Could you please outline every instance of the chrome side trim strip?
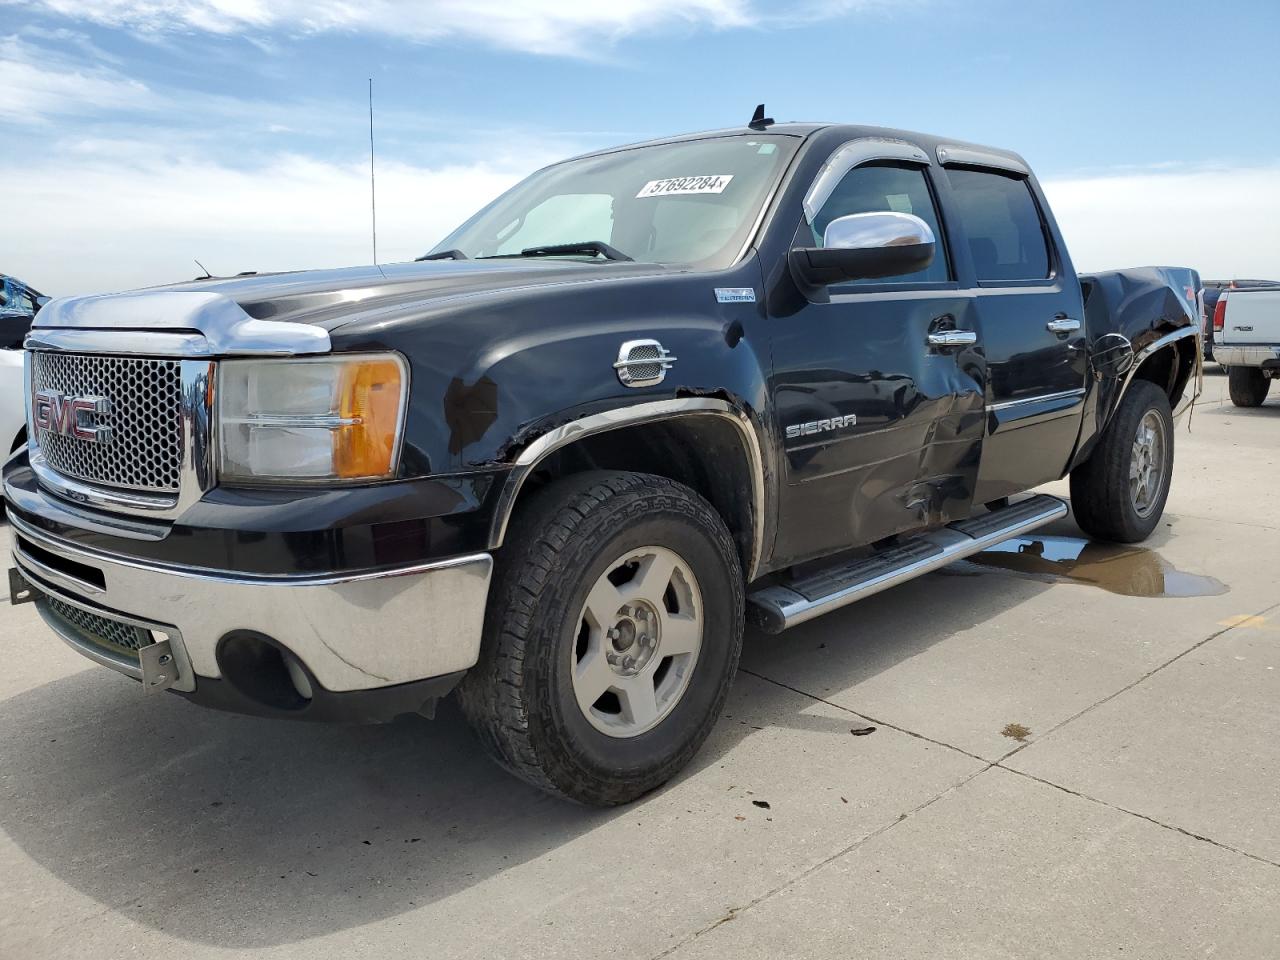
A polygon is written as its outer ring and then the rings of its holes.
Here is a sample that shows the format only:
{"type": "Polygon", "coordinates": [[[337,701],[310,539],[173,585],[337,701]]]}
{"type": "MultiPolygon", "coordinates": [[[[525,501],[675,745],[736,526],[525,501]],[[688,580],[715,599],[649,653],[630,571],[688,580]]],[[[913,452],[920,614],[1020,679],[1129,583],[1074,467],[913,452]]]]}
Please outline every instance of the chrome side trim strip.
{"type": "Polygon", "coordinates": [[[330,352],[331,344],[328,331],[310,324],[252,318],[230,297],[211,292],[154,290],[128,293],[56,299],[44,307],[38,315],[30,335],[33,344],[98,353],[120,352],[170,356],[203,357],[244,355],[281,356],[330,352]],[[180,335],[167,341],[162,335],[180,335]]]}
{"type": "Polygon", "coordinates": [[[1065,502],[1046,495],[1041,496],[1053,502],[1035,515],[988,534],[975,538],[956,530],[945,527],[920,535],[918,539],[930,542],[939,548],[939,552],[921,560],[855,583],[828,596],[812,601],[784,585],[769,586],[750,595],[749,602],[760,608],[766,620],[765,630],[776,633],[868,597],[979,552],[989,547],[1042,526],[1066,515],[1069,510],[1065,502]]]}
{"type": "Polygon", "coordinates": [[[1087,391],[1083,388],[1033,396],[987,405],[987,411],[998,411],[1030,404],[1049,401],[1079,397],[1083,397],[1087,391]]]}
{"type": "Polygon", "coordinates": [[[868,137],[850,141],[834,151],[818,174],[805,197],[803,207],[807,221],[811,224],[838,184],[849,171],[863,164],[876,160],[900,160],[929,166],[930,162],[928,154],[916,145],[903,140],[868,137]]]}
{"type": "Polygon", "coordinates": [[[944,166],[957,165],[971,165],[1008,171],[1023,176],[1029,176],[1030,170],[1025,164],[1014,158],[993,151],[948,144],[937,147],[938,162],[944,166]]]}
{"type": "Polygon", "coordinates": [[[746,415],[726,401],[712,398],[679,398],[638,404],[581,418],[549,431],[537,438],[521,451],[507,480],[496,508],[490,536],[490,547],[496,549],[502,545],[513,510],[523,483],[541,460],[559,448],[586,437],[624,427],[694,415],[722,417],[732,422],[740,434],[752,476],[752,545],[746,574],[748,582],[754,578],[759,567],[763,542],[765,499],[763,461],[755,429],[746,415]]]}

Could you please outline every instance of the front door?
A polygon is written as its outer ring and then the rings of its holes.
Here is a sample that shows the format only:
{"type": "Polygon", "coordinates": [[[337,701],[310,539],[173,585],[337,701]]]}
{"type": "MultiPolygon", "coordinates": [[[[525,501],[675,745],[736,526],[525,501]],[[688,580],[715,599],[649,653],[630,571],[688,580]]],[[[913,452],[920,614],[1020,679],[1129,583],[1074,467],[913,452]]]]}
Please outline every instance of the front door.
{"type": "Polygon", "coordinates": [[[784,564],[867,544],[895,534],[969,515],[979,463],[983,424],[983,373],[974,292],[959,289],[937,213],[927,160],[873,160],[849,171],[795,238],[798,246],[820,245],[827,224],[839,216],[887,210],[915,214],[932,227],[938,244],[933,265],[917,274],[832,286],[828,302],[803,302],[785,316],[771,317],[773,345],[772,402],[784,445],[786,475],[774,556],[784,564]],[[938,345],[938,333],[968,334],[968,344],[938,345]]]}
{"type": "Polygon", "coordinates": [[[1087,365],[1082,294],[1077,279],[1059,249],[1030,180],[1020,173],[972,168],[946,170],[951,209],[963,234],[978,305],[980,329],[987,360],[987,431],[976,498],[983,503],[1062,477],[1078,437],[1084,405],[1087,365]]]}

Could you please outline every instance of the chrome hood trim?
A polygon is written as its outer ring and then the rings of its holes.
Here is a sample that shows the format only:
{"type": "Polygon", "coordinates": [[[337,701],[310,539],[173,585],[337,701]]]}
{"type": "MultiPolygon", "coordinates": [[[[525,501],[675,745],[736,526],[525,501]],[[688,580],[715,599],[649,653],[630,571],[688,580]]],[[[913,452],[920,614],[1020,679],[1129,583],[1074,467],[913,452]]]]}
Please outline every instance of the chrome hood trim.
{"type": "Polygon", "coordinates": [[[51,302],[40,311],[24,344],[29,349],[73,350],[83,352],[194,357],[247,356],[283,356],[330,353],[332,344],[325,329],[304,323],[257,319],[248,315],[235,301],[219,293],[190,291],[145,291],[132,293],[63,298],[51,302]]]}

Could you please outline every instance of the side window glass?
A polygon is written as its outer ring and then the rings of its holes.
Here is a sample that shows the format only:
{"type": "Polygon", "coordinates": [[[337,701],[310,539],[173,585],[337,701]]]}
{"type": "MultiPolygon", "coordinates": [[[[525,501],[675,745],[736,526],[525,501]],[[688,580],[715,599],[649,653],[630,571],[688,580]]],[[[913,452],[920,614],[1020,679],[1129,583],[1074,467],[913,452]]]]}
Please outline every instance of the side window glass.
{"type": "Polygon", "coordinates": [[[1029,186],[1023,178],[982,171],[951,169],[948,174],[958,216],[967,238],[978,281],[1001,281],[1046,279],[1050,275],[1050,259],[1045,229],[1029,186]]]}
{"type": "Polygon", "coordinates": [[[818,213],[812,226],[816,246],[822,246],[825,230],[833,220],[846,215],[887,211],[912,214],[925,221],[933,231],[937,245],[935,258],[927,269],[910,274],[858,281],[859,285],[877,283],[945,282],[951,279],[942,231],[925,173],[920,169],[882,164],[857,167],[846,174],[818,213]]]}

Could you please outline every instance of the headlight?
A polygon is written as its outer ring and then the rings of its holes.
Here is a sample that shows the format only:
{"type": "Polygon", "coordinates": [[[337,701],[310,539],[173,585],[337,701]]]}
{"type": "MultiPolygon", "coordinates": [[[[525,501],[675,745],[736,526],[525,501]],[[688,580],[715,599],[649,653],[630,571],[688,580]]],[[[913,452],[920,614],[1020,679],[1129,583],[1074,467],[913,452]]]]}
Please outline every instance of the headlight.
{"type": "Polygon", "coordinates": [[[224,361],[219,364],[217,389],[219,474],[223,481],[278,482],[316,481],[353,482],[390,478],[396,472],[407,391],[407,372],[403,360],[395,353],[341,357],[224,361]]]}

